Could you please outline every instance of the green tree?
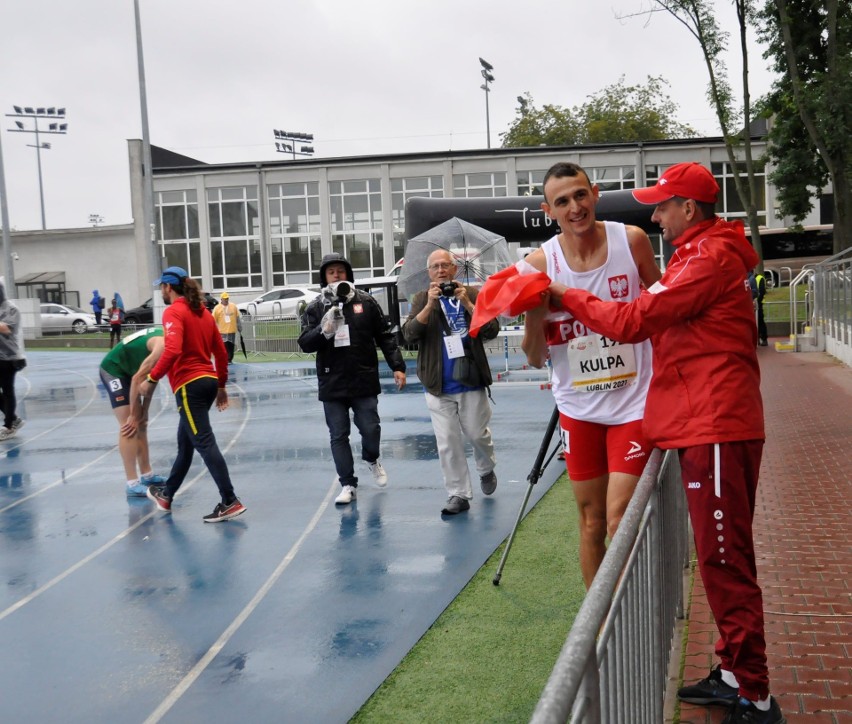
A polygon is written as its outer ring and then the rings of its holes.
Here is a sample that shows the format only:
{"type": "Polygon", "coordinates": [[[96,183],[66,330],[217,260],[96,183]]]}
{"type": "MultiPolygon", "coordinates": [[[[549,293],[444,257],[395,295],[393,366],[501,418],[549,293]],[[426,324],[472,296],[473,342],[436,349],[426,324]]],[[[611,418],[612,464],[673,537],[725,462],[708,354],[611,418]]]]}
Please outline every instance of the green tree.
{"type": "MultiPolygon", "coordinates": [[[[753,245],[760,258],[759,265],[762,271],[762,246],[760,240],[757,210],[758,195],[754,161],[749,130],[753,119],[748,77],[747,27],[755,12],[752,0],[732,0],[739,26],[739,44],[743,71],[741,85],[742,108],[738,108],[725,63],[729,34],[720,29],[712,0],[653,0],[653,4],[679,21],[697,41],[701,49],[709,80],[707,94],[711,106],[714,110],[722,133],[736,191],[745,210],[753,245]],[[745,182],[741,175],[742,164],[738,157],[740,148],[745,158],[745,182]]],[[[634,15],[647,15],[658,10],[649,10],[634,15]]]]}
{"type": "Polygon", "coordinates": [[[571,145],[643,141],[696,136],[696,130],[675,120],[678,107],[666,93],[667,83],[663,78],[649,76],[646,85],[626,86],[623,77],[616,83],[606,87],[583,104],[569,109],[555,105],[546,105],[536,109],[532,98],[528,93],[520,97],[516,117],[506,132],[500,134],[504,147],[571,145]]]}
{"type": "Polygon", "coordinates": [[[769,45],[765,57],[771,60],[780,77],[765,100],[765,108],[772,116],[769,156],[775,166],[771,179],[778,189],[779,213],[800,222],[811,210],[814,198],[830,178],[833,189],[834,217],[834,248],[835,254],[852,246],[852,11],[849,0],[772,0],[766,2],[760,14],[760,37],[769,45]]]}

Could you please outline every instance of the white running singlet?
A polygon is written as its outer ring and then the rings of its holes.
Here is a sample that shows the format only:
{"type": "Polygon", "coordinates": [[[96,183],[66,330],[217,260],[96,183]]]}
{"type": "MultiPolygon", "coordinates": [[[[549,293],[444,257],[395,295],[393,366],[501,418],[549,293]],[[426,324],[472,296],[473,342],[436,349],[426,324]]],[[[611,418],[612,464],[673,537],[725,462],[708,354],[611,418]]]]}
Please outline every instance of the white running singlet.
{"type": "MultiPolygon", "coordinates": [[[[633,344],[621,344],[595,333],[577,320],[568,311],[550,311],[545,320],[545,333],[553,369],[552,390],[559,411],[572,418],[598,424],[617,425],[642,418],[652,370],[652,354],[650,341],[633,344]]],[[[607,259],[603,266],[587,272],[573,272],[568,265],[556,236],[541,245],[547,260],[547,273],[551,280],[588,291],[602,299],[616,303],[631,301],[639,296],[641,282],[623,224],[604,221],[607,235],[607,259]]]]}

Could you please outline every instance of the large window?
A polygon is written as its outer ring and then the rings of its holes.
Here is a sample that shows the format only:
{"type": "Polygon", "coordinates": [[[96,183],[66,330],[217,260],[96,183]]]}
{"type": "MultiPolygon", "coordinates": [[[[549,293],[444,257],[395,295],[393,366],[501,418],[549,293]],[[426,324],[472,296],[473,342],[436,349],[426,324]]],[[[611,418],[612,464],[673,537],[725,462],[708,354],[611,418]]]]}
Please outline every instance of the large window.
{"type": "Polygon", "coordinates": [[[332,245],[333,251],[344,255],[356,270],[367,276],[379,276],[384,274],[385,264],[383,245],[381,196],[380,181],[376,179],[329,182],[329,197],[331,213],[332,245]]]}
{"type": "Polygon", "coordinates": [[[321,252],[319,195],[317,182],[299,182],[268,185],[268,197],[272,267],[272,282],[274,286],[307,281],[311,269],[320,267],[321,252]]]}
{"type": "Polygon", "coordinates": [[[608,191],[632,189],[636,187],[635,178],[635,168],[632,166],[614,166],[610,167],[595,167],[585,168],[591,182],[598,184],[600,191],[608,191]]]}
{"type": "Polygon", "coordinates": [[[200,242],[197,194],[195,190],[158,192],[155,195],[155,214],[156,236],[160,244],[162,255],[166,258],[168,266],[180,266],[186,269],[192,278],[201,277],[200,242]]]}
{"type": "Polygon", "coordinates": [[[440,175],[423,177],[391,179],[393,234],[394,244],[393,248],[394,256],[394,262],[402,258],[404,251],[405,231],[405,205],[410,197],[444,198],[443,179],[440,175]]]}
{"type": "Polygon", "coordinates": [[[523,196],[543,195],[543,180],[547,170],[537,170],[535,171],[519,171],[517,174],[517,185],[518,195],[523,196]]]}
{"type": "MultiPolygon", "coordinates": [[[[728,162],[716,162],[711,164],[711,170],[719,185],[721,191],[717,211],[728,220],[739,218],[745,222],[746,210],[737,193],[732,168],[728,162]]],[[[755,177],[757,194],[756,205],[759,225],[766,225],[766,191],[765,168],[763,163],[755,160],[755,177]]],[[[739,163],[738,168],[742,184],[747,187],[748,185],[745,163],[739,163]]]]}
{"type": "Polygon", "coordinates": [[[454,196],[471,198],[478,197],[502,197],[507,196],[506,172],[480,172],[467,174],[453,174],[453,180],[454,196]]]}
{"type": "Polygon", "coordinates": [[[213,287],[217,289],[254,288],[262,286],[262,271],[257,193],[257,186],[209,189],[207,193],[213,287]]]}

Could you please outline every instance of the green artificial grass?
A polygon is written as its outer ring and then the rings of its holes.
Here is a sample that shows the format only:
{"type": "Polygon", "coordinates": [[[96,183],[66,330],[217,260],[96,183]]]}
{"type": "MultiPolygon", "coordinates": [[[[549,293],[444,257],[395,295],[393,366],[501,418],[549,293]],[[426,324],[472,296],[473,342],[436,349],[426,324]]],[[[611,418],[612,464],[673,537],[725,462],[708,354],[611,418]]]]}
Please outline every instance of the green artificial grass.
{"type": "Polygon", "coordinates": [[[571,489],[564,474],[522,521],[503,570],[499,587],[492,584],[505,544],[498,549],[351,721],[361,724],[377,722],[524,722],[529,721],[585,594],[578,561],[577,513],[571,489]]]}

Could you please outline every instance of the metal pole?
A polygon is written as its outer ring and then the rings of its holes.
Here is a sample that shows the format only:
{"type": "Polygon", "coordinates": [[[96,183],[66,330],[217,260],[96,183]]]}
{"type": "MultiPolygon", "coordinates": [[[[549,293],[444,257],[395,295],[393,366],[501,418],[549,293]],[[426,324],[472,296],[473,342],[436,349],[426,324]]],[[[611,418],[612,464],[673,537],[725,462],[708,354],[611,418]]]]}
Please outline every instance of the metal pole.
{"type": "Polygon", "coordinates": [[[46,225],[44,199],[40,153],[41,145],[39,138],[38,123],[38,119],[34,117],[35,131],[35,145],[37,152],[38,177],[39,185],[41,212],[42,230],[46,230],[46,225]]]}
{"type": "Polygon", "coordinates": [[[154,213],[153,176],[148,120],[146,86],[145,79],[139,0],[134,0],[140,103],[143,150],[143,224],[149,259],[149,279],[157,278],[160,273],[160,257],[155,232],[154,213]]]}
{"type": "Polygon", "coordinates": [[[13,261],[11,255],[11,246],[5,177],[2,149],[2,141],[0,138],[0,223],[2,223],[2,236],[3,266],[7,292],[10,297],[16,297],[17,293],[14,280],[14,272],[13,261]]]}
{"type": "Polygon", "coordinates": [[[489,89],[488,82],[486,79],[485,86],[486,112],[487,132],[487,148],[490,149],[491,148],[490,139],[490,125],[489,102],[489,89]]]}

